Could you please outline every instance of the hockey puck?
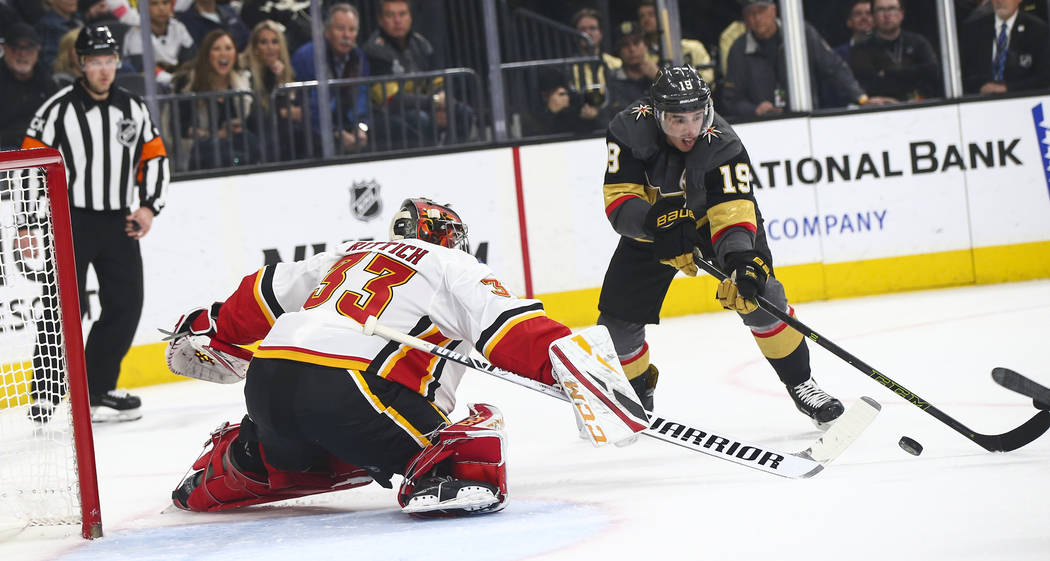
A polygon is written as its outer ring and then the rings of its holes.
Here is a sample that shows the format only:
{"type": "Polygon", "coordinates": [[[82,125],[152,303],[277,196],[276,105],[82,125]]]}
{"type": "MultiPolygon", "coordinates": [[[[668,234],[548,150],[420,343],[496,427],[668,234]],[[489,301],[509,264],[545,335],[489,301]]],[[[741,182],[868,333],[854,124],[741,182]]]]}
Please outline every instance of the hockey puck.
{"type": "Polygon", "coordinates": [[[898,443],[901,448],[910,454],[915,456],[919,456],[923,449],[922,445],[913,439],[906,436],[902,436],[898,443]]]}

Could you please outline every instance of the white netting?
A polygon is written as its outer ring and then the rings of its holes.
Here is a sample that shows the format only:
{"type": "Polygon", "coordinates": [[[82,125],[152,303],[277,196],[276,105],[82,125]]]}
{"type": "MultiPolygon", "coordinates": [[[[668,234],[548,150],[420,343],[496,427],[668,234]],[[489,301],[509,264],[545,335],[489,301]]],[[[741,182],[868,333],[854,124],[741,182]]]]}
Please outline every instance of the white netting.
{"type": "Polygon", "coordinates": [[[0,525],[32,526],[37,525],[79,524],[81,519],[75,448],[63,346],[62,315],[58,305],[50,211],[45,190],[39,187],[45,176],[42,169],[0,172],[0,525]]]}

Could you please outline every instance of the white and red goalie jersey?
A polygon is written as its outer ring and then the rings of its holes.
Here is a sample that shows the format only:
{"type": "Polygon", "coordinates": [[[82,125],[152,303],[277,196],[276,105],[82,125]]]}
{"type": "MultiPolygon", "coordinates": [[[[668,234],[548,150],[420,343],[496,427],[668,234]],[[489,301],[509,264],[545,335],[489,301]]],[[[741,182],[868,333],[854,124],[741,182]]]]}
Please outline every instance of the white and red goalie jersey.
{"type": "Polygon", "coordinates": [[[255,357],[283,359],[370,372],[410,388],[429,398],[447,415],[455,406],[455,391],[465,367],[382,338],[364,336],[356,325],[375,315],[384,325],[466,354],[471,345],[495,365],[554,386],[548,349],[553,340],[571,334],[567,327],[546,317],[540,301],[514,297],[486,266],[467,253],[414,239],[395,241],[353,241],[342,244],[336,251],[321,253],[303,261],[270,265],[247,277],[221,307],[216,324],[216,337],[229,343],[248,344],[261,340],[255,357]]]}

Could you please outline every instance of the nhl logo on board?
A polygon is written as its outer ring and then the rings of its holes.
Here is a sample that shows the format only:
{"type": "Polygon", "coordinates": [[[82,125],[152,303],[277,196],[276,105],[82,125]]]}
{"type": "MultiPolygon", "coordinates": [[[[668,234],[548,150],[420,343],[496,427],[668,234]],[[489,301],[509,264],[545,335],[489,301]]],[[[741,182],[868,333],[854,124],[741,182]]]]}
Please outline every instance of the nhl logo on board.
{"type": "Polygon", "coordinates": [[[350,189],[350,210],[354,217],[362,221],[368,221],[379,216],[382,209],[382,201],[380,195],[381,186],[375,179],[371,179],[353,183],[350,189]]]}
{"type": "Polygon", "coordinates": [[[133,120],[125,118],[118,121],[116,129],[116,136],[119,143],[124,146],[129,148],[133,147],[137,138],[138,134],[136,123],[133,120]]]}

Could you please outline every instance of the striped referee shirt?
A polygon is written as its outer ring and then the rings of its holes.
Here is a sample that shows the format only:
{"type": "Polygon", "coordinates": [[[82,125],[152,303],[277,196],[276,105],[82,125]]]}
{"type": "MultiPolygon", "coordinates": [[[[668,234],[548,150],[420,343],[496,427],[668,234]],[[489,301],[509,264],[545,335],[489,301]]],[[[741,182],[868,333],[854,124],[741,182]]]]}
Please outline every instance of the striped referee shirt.
{"type": "Polygon", "coordinates": [[[23,149],[54,147],[61,151],[65,164],[70,207],[98,211],[117,211],[143,206],[150,208],[156,216],[162,210],[170,175],[167,155],[161,138],[150,118],[148,108],[140,98],[117,86],[111,88],[109,97],[102,101],[93,100],[80,81],[57,92],[38,109],[31,122],[22,145],[23,149]]]}

